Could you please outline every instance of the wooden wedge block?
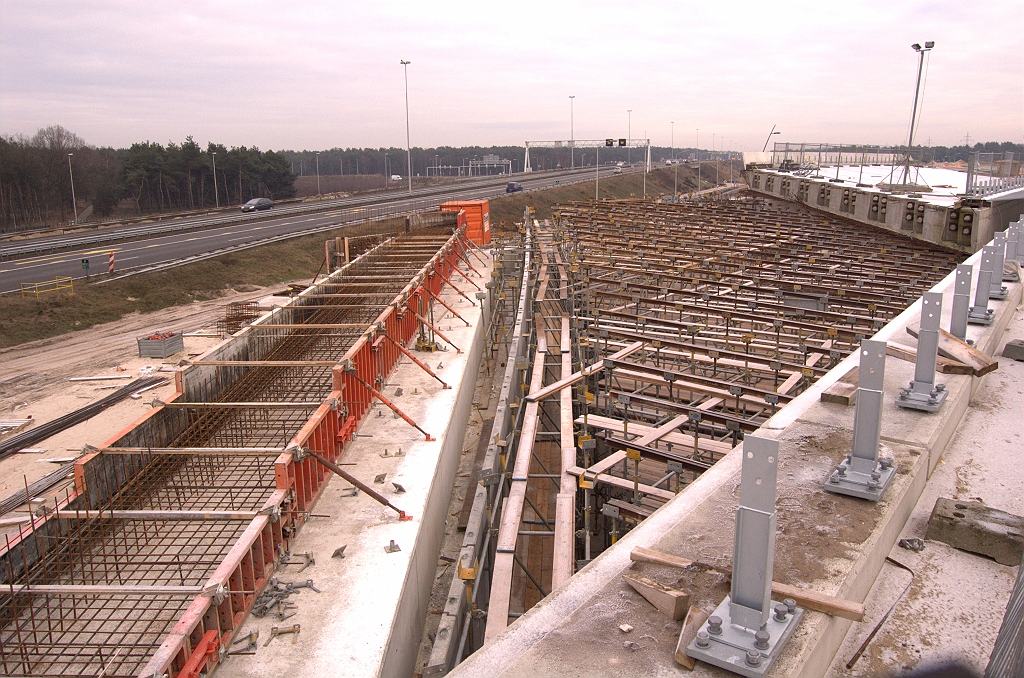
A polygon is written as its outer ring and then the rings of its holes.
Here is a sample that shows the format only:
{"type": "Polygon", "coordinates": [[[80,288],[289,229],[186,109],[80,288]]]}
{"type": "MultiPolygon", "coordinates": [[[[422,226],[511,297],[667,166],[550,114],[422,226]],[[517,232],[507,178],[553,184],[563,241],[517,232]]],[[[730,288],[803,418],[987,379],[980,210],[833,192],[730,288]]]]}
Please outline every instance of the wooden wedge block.
{"type": "Polygon", "coordinates": [[[686,568],[695,563],[695,561],[638,546],[633,548],[630,554],[630,559],[635,562],[643,562],[670,566],[680,568],[686,568]]]}
{"type": "MultiPolygon", "coordinates": [[[[865,605],[825,594],[773,581],[772,592],[776,599],[793,598],[800,606],[827,614],[857,621],[862,621],[865,613],[865,605]]],[[[695,561],[641,547],[634,547],[630,555],[631,561],[642,562],[684,568],[691,566],[695,561]]],[[[715,569],[731,577],[731,569],[716,566],[715,569]]]]}
{"type": "Polygon", "coordinates": [[[690,606],[684,622],[674,655],[675,661],[691,671],[695,665],[695,659],[691,657],[687,654],[687,647],[696,637],[700,629],[707,620],[708,616],[704,611],[696,607],[690,606]]]}
{"type": "Polygon", "coordinates": [[[854,366],[851,370],[844,375],[835,383],[823,391],[820,397],[820,401],[839,404],[845,406],[851,406],[855,404],[857,395],[859,374],[859,366],[854,366]]]}
{"type": "Polygon", "coordinates": [[[686,593],[639,575],[625,575],[624,579],[629,585],[659,610],[674,620],[678,620],[683,618],[689,606],[690,595],[686,593]]]}
{"type": "MultiPolygon", "coordinates": [[[[994,360],[981,351],[952,335],[947,331],[940,329],[938,351],[939,355],[964,363],[971,367],[975,376],[982,376],[998,369],[998,361],[994,360]]],[[[906,328],[907,333],[916,338],[918,334],[918,329],[910,326],[906,328]]]]}

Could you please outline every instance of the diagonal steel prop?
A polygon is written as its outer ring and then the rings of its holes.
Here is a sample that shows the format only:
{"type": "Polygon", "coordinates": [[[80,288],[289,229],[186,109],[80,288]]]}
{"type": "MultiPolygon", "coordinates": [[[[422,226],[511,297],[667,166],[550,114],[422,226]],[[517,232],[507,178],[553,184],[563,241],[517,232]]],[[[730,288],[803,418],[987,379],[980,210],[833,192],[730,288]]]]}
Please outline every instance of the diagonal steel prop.
{"type": "Polygon", "coordinates": [[[467,327],[472,324],[464,318],[459,314],[450,306],[446,303],[437,295],[427,288],[423,287],[422,289],[428,293],[432,298],[443,306],[455,316],[461,320],[465,323],[467,327]]]}
{"type": "Polygon", "coordinates": [[[315,459],[324,466],[356,487],[378,502],[396,511],[399,515],[399,521],[408,521],[413,519],[413,516],[409,515],[389,502],[386,498],[378,493],[369,486],[363,483],[326,458],[310,450],[305,450],[307,454],[315,459]]]}

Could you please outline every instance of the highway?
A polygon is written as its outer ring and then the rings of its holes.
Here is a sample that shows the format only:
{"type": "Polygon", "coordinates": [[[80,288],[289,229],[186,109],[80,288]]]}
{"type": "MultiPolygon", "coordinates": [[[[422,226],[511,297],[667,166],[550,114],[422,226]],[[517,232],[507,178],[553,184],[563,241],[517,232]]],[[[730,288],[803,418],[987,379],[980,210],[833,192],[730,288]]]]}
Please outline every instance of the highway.
{"type": "MultiPolygon", "coordinates": [[[[115,254],[115,273],[147,268],[253,244],[321,230],[378,217],[431,209],[448,200],[490,199],[504,194],[508,177],[489,177],[471,184],[414,190],[412,194],[397,193],[316,203],[281,207],[239,222],[240,214],[175,220],[65,236],[53,236],[14,243],[0,248],[0,293],[19,292],[21,283],[46,281],[62,275],[82,280],[86,276],[80,260],[89,259],[91,280],[106,278],[108,252],[115,254]],[[46,250],[32,255],[14,250],[30,243],[46,250]],[[222,226],[213,225],[217,220],[232,222],[222,226]]],[[[528,191],[557,185],[593,181],[594,169],[513,176],[528,191]]],[[[611,176],[613,167],[601,168],[601,177],[611,176]]]]}

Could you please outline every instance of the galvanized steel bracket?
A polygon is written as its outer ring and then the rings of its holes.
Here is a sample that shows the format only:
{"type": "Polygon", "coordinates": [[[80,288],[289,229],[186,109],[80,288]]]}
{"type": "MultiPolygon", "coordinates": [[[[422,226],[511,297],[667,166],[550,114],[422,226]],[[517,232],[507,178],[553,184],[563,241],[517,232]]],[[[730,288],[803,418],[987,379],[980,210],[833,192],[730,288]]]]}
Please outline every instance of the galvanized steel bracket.
{"type": "Polygon", "coordinates": [[[995,247],[991,246],[983,246],[974,304],[969,310],[967,322],[971,324],[991,325],[994,319],[994,310],[987,308],[991,290],[991,282],[994,272],[995,247]]]}
{"type": "Polygon", "coordinates": [[[972,267],[968,264],[962,264],[957,266],[956,270],[953,301],[950,325],[950,334],[966,342],[966,330],[970,305],[970,295],[973,273],[972,267]]]}
{"type": "Polygon", "coordinates": [[[852,450],[824,484],[824,491],[878,501],[895,475],[895,467],[891,458],[878,459],[883,395],[885,361],[887,346],[885,341],[864,340],[860,347],[859,387],[857,393],[852,450]]]}
{"type": "Polygon", "coordinates": [[[779,443],[775,441],[750,435],[746,437],[743,446],[740,504],[737,508],[733,559],[734,563],[731,591],[705,623],[687,649],[689,656],[738,674],[754,678],[766,675],[792,635],[804,612],[791,600],[773,604],[771,594],[777,516],[775,506],[779,443]]]}
{"type": "Polygon", "coordinates": [[[902,389],[896,400],[896,405],[905,409],[914,409],[932,413],[937,412],[948,395],[943,384],[935,384],[935,376],[943,294],[939,293],[930,292],[923,294],[921,317],[914,380],[910,382],[908,388],[902,389]]]}

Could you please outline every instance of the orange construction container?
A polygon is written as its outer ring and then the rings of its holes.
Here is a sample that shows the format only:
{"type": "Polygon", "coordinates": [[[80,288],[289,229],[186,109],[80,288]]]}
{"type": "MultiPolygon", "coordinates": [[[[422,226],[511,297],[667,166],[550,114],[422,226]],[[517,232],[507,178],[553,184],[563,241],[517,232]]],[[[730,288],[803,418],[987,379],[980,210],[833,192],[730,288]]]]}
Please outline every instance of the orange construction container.
{"type": "Polygon", "coordinates": [[[477,245],[485,245],[490,243],[489,200],[475,200],[473,201],[454,201],[446,202],[440,205],[440,211],[464,211],[466,216],[468,237],[477,245]]]}

